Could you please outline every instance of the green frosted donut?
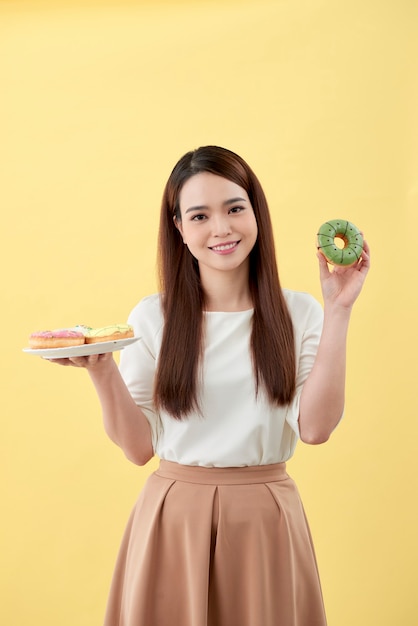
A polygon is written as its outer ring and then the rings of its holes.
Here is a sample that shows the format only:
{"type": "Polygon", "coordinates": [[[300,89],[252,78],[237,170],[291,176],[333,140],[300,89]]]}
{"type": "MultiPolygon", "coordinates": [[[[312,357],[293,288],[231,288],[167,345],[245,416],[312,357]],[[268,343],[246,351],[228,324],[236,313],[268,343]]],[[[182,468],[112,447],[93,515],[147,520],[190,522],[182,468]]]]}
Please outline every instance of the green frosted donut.
{"type": "Polygon", "coordinates": [[[357,262],[360,258],[363,248],[363,238],[358,228],[353,224],[345,220],[331,220],[323,224],[320,228],[317,236],[318,248],[325,257],[329,263],[344,266],[349,266],[357,262]],[[342,249],[335,244],[335,238],[343,239],[344,245],[342,249]]]}

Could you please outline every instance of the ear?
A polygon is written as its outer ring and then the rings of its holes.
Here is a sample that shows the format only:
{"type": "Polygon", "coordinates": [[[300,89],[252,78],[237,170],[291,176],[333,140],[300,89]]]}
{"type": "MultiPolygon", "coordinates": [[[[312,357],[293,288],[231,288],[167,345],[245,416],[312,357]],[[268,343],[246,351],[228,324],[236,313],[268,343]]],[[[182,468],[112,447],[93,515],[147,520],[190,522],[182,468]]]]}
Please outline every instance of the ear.
{"type": "Polygon", "coordinates": [[[182,223],[182,221],[177,219],[176,214],[175,216],[174,214],[173,219],[175,226],[180,233],[184,242],[182,223]]]}

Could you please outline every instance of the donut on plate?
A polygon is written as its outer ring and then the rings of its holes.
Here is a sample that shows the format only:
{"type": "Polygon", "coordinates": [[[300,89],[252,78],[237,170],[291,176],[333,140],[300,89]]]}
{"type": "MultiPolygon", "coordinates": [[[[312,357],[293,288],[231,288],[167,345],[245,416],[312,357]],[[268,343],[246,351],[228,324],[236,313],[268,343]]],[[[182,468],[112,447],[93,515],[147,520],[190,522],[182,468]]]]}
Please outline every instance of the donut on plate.
{"type": "Polygon", "coordinates": [[[57,348],[70,347],[85,344],[85,338],[83,332],[67,329],[57,329],[53,330],[38,331],[31,334],[29,338],[29,347],[32,349],[42,349],[57,348]]]}
{"type": "Polygon", "coordinates": [[[85,341],[87,344],[111,341],[119,340],[134,337],[133,327],[127,324],[116,324],[98,328],[93,328],[81,325],[75,328],[83,333],[85,341]]]}

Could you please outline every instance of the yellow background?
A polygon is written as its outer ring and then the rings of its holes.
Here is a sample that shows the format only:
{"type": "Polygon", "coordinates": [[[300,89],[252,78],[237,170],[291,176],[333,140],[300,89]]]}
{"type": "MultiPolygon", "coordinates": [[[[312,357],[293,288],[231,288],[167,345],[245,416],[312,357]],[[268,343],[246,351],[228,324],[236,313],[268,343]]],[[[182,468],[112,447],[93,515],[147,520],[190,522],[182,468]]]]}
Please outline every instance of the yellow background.
{"type": "Polygon", "coordinates": [[[273,215],[282,284],[320,296],[314,238],[321,222],[338,217],[350,219],[364,231],[373,251],[373,268],[353,314],[349,340],[347,401],[344,421],[327,444],[316,448],[300,445],[288,468],[298,482],[314,535],[330,626],[411,626],[417,624],[417,313],[416,249],[418,180],[417,135],[418,10],[415,0],[252,0],[201,2],[0,2],[1,130],[1,307],[3,327],[1,446],[1,594],[0,623],[9,626],[91,626],[101,624],[110,579],[124,526],[141,486],[155,463],[138,469],[105,437],[96,396],[85,371],[58,367],[22,352],[32,330],[83,323],[97,325],[124,321],[137,300],[156,290],[156,235],[161,191],[174,163],[187,150],[211,142],[239,152],[256,171],[266,191],[273,215]]]}

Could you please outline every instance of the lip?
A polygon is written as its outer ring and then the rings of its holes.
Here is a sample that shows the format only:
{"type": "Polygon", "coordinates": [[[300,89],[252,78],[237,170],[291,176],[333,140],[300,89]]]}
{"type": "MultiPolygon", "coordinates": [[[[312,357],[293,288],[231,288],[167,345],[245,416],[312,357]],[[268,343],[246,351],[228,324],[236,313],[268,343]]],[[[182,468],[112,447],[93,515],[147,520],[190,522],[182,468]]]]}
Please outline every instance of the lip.
{"type": "Polygon", "coordinates": [[[231,241],[233,242],[228,242],[220,243],[215,246],[210,247],[210,250],[219,255],[227,255],[233,253],[237,248],[240,242],[241,241],[231,241]]]}

